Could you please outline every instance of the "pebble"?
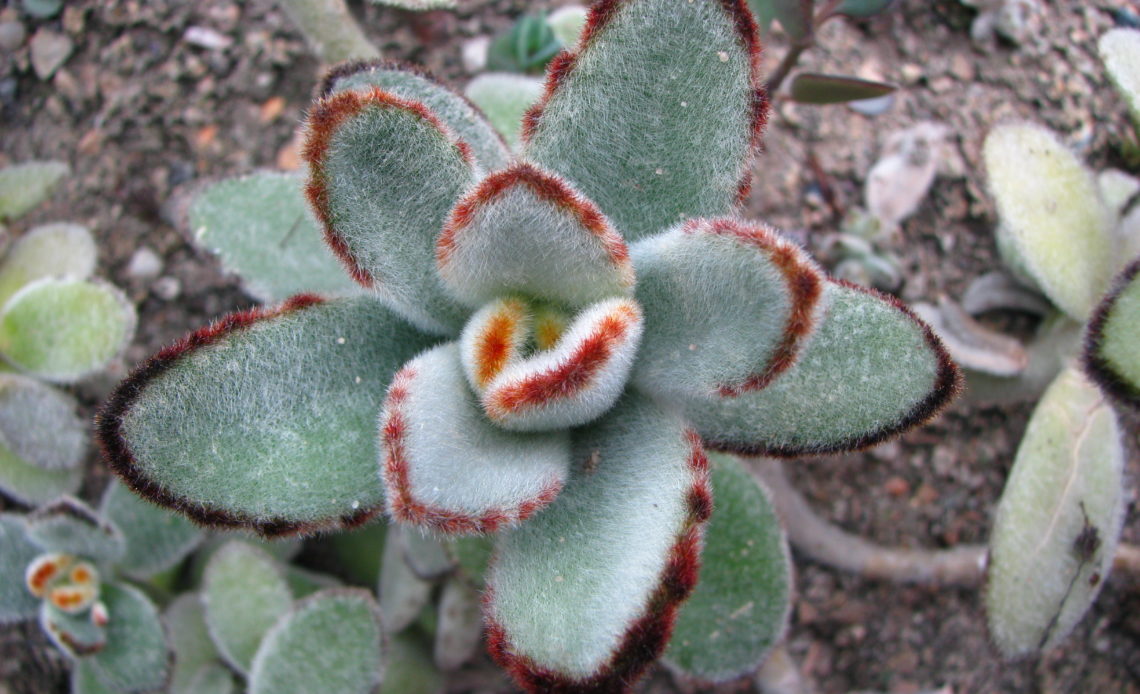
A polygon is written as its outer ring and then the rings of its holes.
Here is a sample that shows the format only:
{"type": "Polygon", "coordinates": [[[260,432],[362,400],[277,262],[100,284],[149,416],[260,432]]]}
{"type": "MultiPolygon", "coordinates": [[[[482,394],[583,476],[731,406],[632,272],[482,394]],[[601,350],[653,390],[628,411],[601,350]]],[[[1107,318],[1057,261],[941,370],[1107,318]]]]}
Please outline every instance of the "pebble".
{"type": "Polygon", "coordinates": [[[11,52],[19,48],[23,43],[26,37],[26,30],[23,24],[17,21],[5,21],[0,24],[0,50],[7,52],[11,52]]]}
{"type": "Polygon", "coordinates": [[[30,43],[30,56],[33,68],[37,76],[42,80],[46,80],[52,77],[56,70],[63,65],[70,56],[74,48],[73,42],[66,36],[47,29],[41,28],[33,36],[30,43]]]}
{"type": "Polygon", "coordinates": [[[191,26],[186,29],[183,38],[187,43],[211,50],[223,50],[229,47],[233,43],[233,39],[211,28],[199,26],[191,26]]]}
{"type": "Polygon", "coordinates": [[[890,495],[894,497],[901,497],[907,495],[910,490],[910,484],[903,478],[898,476],[894,476],[885,481],[884,487],[885,491],[890,495]]]}
{"type": "Polygon", "coordinates": [[[156,280],[152,286],[152,292],[159,298],[166,301],[171,301],[175,299],[180,295],[182,287],[180,282],[177,278],[169,276],[165,276],[156,280]]]}
{"type": "Polygon", "coordinates": [[[160,256],[153,250],[146,246],[142,246],[133,253],[126,270],[129,277],[140,279],[149,279],[157,277],[163,270],[163,262],[160,256]]]}

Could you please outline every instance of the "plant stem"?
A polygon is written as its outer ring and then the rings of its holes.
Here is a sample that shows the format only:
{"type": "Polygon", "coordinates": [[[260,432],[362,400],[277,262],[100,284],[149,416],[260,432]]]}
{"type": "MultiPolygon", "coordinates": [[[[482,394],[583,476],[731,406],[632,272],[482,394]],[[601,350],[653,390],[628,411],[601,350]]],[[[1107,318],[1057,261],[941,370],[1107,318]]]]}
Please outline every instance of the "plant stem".
{"type": "Polygon", "coordinates": [[[324,63],[335,63],[352,59],[375,59],[380,57],[380,52],[366,37],[346,6],[344,0],[278,0],[281,6],[305,36],[311,47],[324,63]]]}
{"type": "Polygon", "coordinates": [[[814,41],[811,33],[793,42],[781,62],[768,78],[765,88],[770,98],[776,92],[797,62],[801,54],[813,45],[814,41]]]}

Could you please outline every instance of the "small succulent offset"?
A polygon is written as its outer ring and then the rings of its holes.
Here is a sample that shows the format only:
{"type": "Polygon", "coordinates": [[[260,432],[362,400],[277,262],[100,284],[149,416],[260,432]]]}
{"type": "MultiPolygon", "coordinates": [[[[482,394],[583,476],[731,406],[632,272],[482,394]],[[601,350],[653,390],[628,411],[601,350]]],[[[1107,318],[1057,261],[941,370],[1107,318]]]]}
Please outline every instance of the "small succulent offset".
{"type": "Polygon", "coordinates": [[[134,582],[148,581],[175,565],[198,545],[203,533],[186,519],[144,501],[116,482],[107,489],[98,512],[69,497],[63,497],[26,515],[0,513],[0,546],[4,559],[0,566],[0,624],[36,618],[53,644],[73,661],[72,692],[149,692],[164,686],[170,674],[169,647],[155,604],[134,582]]]}
{"type": "MultiPolygon", "coordinates": [[[[489,651],[529,691],[625,691],[666,648],[716,650],[707,638],[668,642],[681,604],[696,588],[705,526],[714,513],[746,513],[765,500],[728,493],[714,503],[707,449],[790,456],[840,451],[874,444],[934,415],[958,389],[957,371],[928,327],[889,297],[829,279],[801,249],[770,228],[737,218],[767,111],[755,24],[743,0],[607,0],[594,6],[576,50],[552,61],[543,98],[526,116],[517,158],[469,102],[419,73],[383,63],[345,65],[329,74],[309,115],[305,155],[311,169],[306,191],[331,247],[367,294],[331,299],[304,294],[273,308],[235,313],[160,352],[122,384],[99,415],[99,436],[108,461],[134,490],[204,523],[278,535],[357,526],[385,512],[395,522],[443,536],[498,533],[483,600],[489,651]]],[[[717,490],[743,486],[730,458],[713,457],[717,490]]],[[[786,548],[758,539],[756,544],[775,548],[763,561],[786,573],[786,548]]],[[[783,620],[787,591],[761,608],[783,620]]],[[[708,559],[703,575],[718,576],[719,565],[708,559]]]]}
{"type": "MultiPolygon", "coordinates": [[[[1105,393],[1121,407],[1140,408],[1140,259],[1140,219],[1123,213],[1127,202],[1140,188],[1140,182],[1118,173],[1094,176],[1049,130],[1029,124],[1008,124],[991,130],[984,145],[984,157],[1001,219],[997,247],[1018,276],[1040,290],[1058,309],[1049,329],[1061,322],[1084,334],[1083,353],[1071,356],[1037,404],[1019,448],[996,514],[985,597],[990,627],[996,643],[1008,657],[1055,647],[1066,637],[1095,599],[1111,568],[1125,513],[1123,469],[1126,457],[1120,424],[1105,393]]],[[[1108,69],[1131,103],[1135,103],[1140,72],[1140,31],[1116,30],[1103,37],[1100,46],[1108,69]]]]}

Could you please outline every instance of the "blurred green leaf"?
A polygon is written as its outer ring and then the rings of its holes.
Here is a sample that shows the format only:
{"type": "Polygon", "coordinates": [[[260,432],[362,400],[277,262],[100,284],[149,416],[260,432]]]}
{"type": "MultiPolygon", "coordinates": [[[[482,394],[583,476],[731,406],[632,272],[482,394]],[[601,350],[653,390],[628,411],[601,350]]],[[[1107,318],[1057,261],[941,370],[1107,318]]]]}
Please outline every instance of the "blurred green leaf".
{"type": "Polygon", "coordinates": [[[802,39],[813,31],[812,20],[813,0],[748,0],[750,6],[757,17],[762,31],[766,31],[772,19],[778,20],[786,33],[794,40],[802,39]]]}
{"type": "Polygon", "coordinates": [[[129,575],[139,578],[146,578],[174,566],[195,548],[203,538],[203,532],[185,517],[151,503],[133,492],[116,480],[106,490],[101,503],[101,513],[123,532],[126,542],[126,552],[118,565],[129,575]]]}
{"type": "Polygon", "coordinates": [[[36,227],[24,234],[14,242],[0,264],[0,306],[4,305],[14,293],[29,282],[43,277],[64,276],[76,279],[86,279],[94,272],[97,259],[97,252],[94,240],[88,230],[80,225],[68,223],[55,223],[36,227]]]}
{"type": "Polygon", "coordinates": [[[488,50],[487,67],[488,71],[497,71],[531,73],[540,73],[549,61],[562,49],[562,44],[546,20],[545,12],[538,15],[526,15],[518,19],[511,29],[495,38],[488,50]]]}
{"type": "Polygon", "coordinates": [[[885,11],[892,4],[893,0],[843,0],[837,8],[836,13],[858,18],[870,17],[885,11]]]}
{"type": "Polygon", "coordinates": [[[791,98],[799,103],[818,104],[833,104],[865,99],[877,98],[891,93],[897,89],[895,85],[845,76],[828,75],[816,73],[799,73],[793,79],[791,86],[791,98]]]}
{"type": "Polygon", "coordinates": [[[32,161],[0,169],[0,220],[18,218],[47,198],[62,178],[69,173],[70,169],[67,164],[59,161],[32,161]]]}

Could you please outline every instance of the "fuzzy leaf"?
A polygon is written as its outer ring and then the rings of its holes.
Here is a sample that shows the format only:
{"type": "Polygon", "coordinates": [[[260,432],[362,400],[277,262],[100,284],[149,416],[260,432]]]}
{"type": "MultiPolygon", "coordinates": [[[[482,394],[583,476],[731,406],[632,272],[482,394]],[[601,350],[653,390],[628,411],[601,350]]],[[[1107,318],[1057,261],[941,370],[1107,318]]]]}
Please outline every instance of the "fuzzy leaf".
{"type": "Polygon", "coordinates": [[[29,592],[25,585],[25,569],[43,551],[27,538],[24,519],[16,514],[0,513],[0,555],[3,559],[0,563],[0,626],[32,618],[36,615],[40,601],[29,592]]]}
{"type": "MultiPolygon", "coordinates": [[[[535,337],[535,312],[530,304],[521,297],[507,296],[489,302],[475,313],[468,321],[461,334],[459,342],[459,353],[463,369],[471,388],[477,393],[482,394],[493,379],[501,373],[506,366],[524,358],[527,349],[535,337]]],[[[564,331],[564,326],[559,323],[552,326],[554,332],[564,331]]]]}
{"type": "Polygon", "coordinates": [[[156,608],[142,592],[130,585],[112,583],[104,585],[102,599],[109,615],[106,646],[88,660],[95,675],[106,687],[118,692],[143,692],[162,688],[168,680],[170,669],[170,655],[165,634],[156,608]]]}
{"type": "Polygon", "coordinates": [[[438,694],[444,686],[444,678],[432,661],[431,653],[425,639],[416,634],[404,632],[393,637],[389,645],[389,657],[380,694],[438,694]]]}
{"type": "Polygon", "coordinates": [[[31,161],[0,169],[0,220],[9,220],[18,218],[47,198],[62,178],[70,172],[68,165],[60,161],[31,161]]]}
{"type": "Polygon", "coordinates": [[[263,302],[280,301],[300,292],[346,295],[358,292],[360,287],[352,282],[322,239],[316,222],[302,195],[303,179],[294,175],[264,170],[248,176],[220,181],[210,186],[194,199],[189,212],[189,222],[198,243],[219,256],[226,270],[240,276],[248,292],[263,302]]]}
{"type": "Polygon", "coordinates": [[[523,118],[528,110],[544,94],[543,81],[537,78],[510,73],[484,73],[475,77],[465,88],[465,95],[483,111],[488,121],[501,136],[512,150],[518,148],[521,140],[521,126],[523,118]]]}
{"type": "Polygon", "coordinates": [[[334,576],[305,569],[289,564],[284,567],[286,580],[293,595],[298,599],[304,598],[323,590],[343,587],[343,583],[334,576]]]}
{"type": "Polygon", "coordinates": [[[637,297],[645,309],[646,329],[632,380],[647,392],[667,396],[711,397],[715,395],[730,396],[761,389],[794,364],[803,345],[822,314],[820,299],[824,285],[822,270],[801,249],[766,226],[753,226],[727,219],[691,221],[662,235],[638,243],[632,251],[639,280],[637,297]]]}
{"type": "Polygon", "coordinates": [[[434,651],[434,660],[437,666],[445,672],[456,670],[474,657],[480,643],[482,634],[482,624],[479,593],[465,581],[459,578],[452,578],[445,583],[440,600],[439,609],[439,622],[436,629],[434,651]]]}
{"type": "Polygon", "coordinates": [[[118,691],[105,685],[98,677],[95,670],[89,659],[81,658],[73,661],[70,682],[70,694],[119,694],[118,691]]]}
{"type": "Polygon", "coordinates": [[[831,104],[882,97],[893,92],[898,88],[894,85],[847,76],[830,75],[817,73],[798,73],[793,79],[790,89],[792,100],[808,104],[831,104]]]}
{"type": "Polygon", "coordinates": [[[185,518],[145,500],[120,483],[113,482],[107,488],[102,499],[100,510],[102,515],[118,527],[126,539],[126,552],[117,564],[129,575],[139,578],[146,578],[174,566],[195,548],[202,541],[203,534],[201,530],[185,518]]]}
{"type": "Polygon", "coordinates": [[[462,191],[475,180],[474,162],[470,146],[454,137],[451,130],[427,107],[374,87],[370,92],[346,90],[317,101],[309,115],[305,157],[311,166],[307,193],[325,230],[325,238],[359,283],[376,289],[387,303],[423,329],[438,333],[449,333],[459,328],[466,312],[445,293],[434,270],[435,241],[446,216],[462,191]]]}
{"type": "Polygon", "coordinates": [[[1083,359],[1086,370],[1097,384],[1106,392],[1131,407],[1140,409],[1140,354],[1137,347],[1140,343],[1140,256],[1113,281],[1113,287],[1094,312],[1086,333],[1083,359]]]}
{"type": "Polygon", "coordinates": [[[1079,160],[1048,129],[1028,124],[1014,124],[996,127],[986,138],[983,149],[984,160],[1002,224],[998,227],[999,249],[1010,249],[1015,257],[1014,265],[1021,265],[1054,303],[1076,320],[1084,321],[1105,287],[1113,262],[1111,215],[1101,201],[1095,179],[1079,160]]]}
{"type": "Polygon", "coordinates": [[[0,493],[24,504],[32,506],[48,502],[60,496],[77,492],[82,482],[83,470],[78,467],[72,469],[50,470],[29,463],[22,458],[13,454],[4,442],[0,440],[0,493]]]}
{"type": "Polygon", "coordinates": [[[232,541],[220,548],[212,557],[205,573],[202,592],[206,625],[220,653],[228,663],[241,673],[248,673],[263,637],[272,625],[291,608],[293,597],[278,565],[263,550],[239,541],[232,541]]]}
{"type": "Polygon", "coordinates": [[[445,576],[455,568],[455,563],[448,553],[443,541],[434,535],[413,527],[402,525],[397,525],[392,528],[396,533],[395,537],[402,547],[404,560],[417,576],[426,580],[434,580],[445,576]]]}
{"type": "Polygon", "coordinates": [[[68,383],[73,382],[102,368],[122,351],[133,334],[137,317],[134,307],[120,290],[108,283],[69,279],[43,278],[25,286],[8,300],[0,314],[0,352],[8,362],[45,380],[68,383]]]}
{"type": "Polygon", "coordinates": [[[64,276],[74,279],[86,279],[93,273],[96,265],[97,255],[94,239],[85,227],[69,223],[56,223],[37,227],[27,232],[14,243],[0,265],[0,307],[20,288],[32,281],[43,277],[64,276]]]}
{"type": "Polygon", "coordinates": [[[357,589],[335,589],[321,592],[304,599],[280,618],[266,634],[254,660],[249,679],[249,694],[307,694],[320,691],[336,692],[342,694],[371,694],[380,683],[383,673],[382,649],[383,635],[379,609],[369,592],[357,589]]]}
{"type": "Polygon", "coordinates": [[[1135,29],[1117,28],[1107,32],[1098,40],[1098,50],[1110,77],[1126,100],[1134,121],[1140,122],[1140,32],[1135,29]]]}
{"type": "Polygon", "coordinates": [[[668,638],[677,604],[686,598],[696,583],[701,532],[711,508],[705,459],[698,440],[679,420],[641,396],[629,395],[598,423],[576,433],[573,477],[552,506],[503,538],[488,577],[488,596],[485,605],[491,655],[528,691],[625,691],[618,683],[631,683],[662,651],[668,638]]]}
{"type": "Polygon", "coordinates": [[[792,567],[786,537],[768,494],[734,458],[713,453],[709,457],[715,507],[706,533],[700,580],[692,596],[680,610],[673,636],[664,657],[665,661],[688,678],[707,683],[727,682],[755,671],[763,662],[772,646],[783,638],[791,605],[792,567]]]}
{"type": "Polygon", "coordinates": [[[577,54],[564,53],[550,64],[545,97],[528,115],[524,126],[525,156],[534,162],[563,175],[601,208],[628,242],[662,231],[687,217],[728,214],[747,191],[748,173],[766,114],[758,70],[759,43],[754,24],[741,3],[706,0],[678,3],[667,0],[633,0],[601,3],[593,8],[577,54]]]}
{"type": "Polygon", "coordinates": [[[617,298],[599,302],[580,312],[553,346],[525,358],[509,363],[487,384],[482,396],[483,411],[492,421],[505,429],[516,431],[547,431],[576,426],[590,422],[610,409],[624,391],[628,375],[636,357],[643,326],[642,310],[633,299],[617,298]]]}
{"type": "Polygon", "coordinates": [[[494,548],[491,538],[479,536],[470,536],[450,539],[449,548],[460,568],[462,576],[468,580],[473,586],[480,588],[484,585],[484,576],[494,548]]]}
{"type": "Polygon", "coordinates": [[[121,530],[80,501],[70,497],[63,497],[51,504],[40,508],[28,516],[26,521],[28,538],[48,552],[66,553],[100,561],[114,562],[123,556],[125,549],[125,540],[121,530]]]}
{"type": "Polygon", "coordinates": [[[396,633],[404,629],[414,621],[429,601],[432,588],[432,584],[418,577],[404,559],[402,546],[391,534],[384,546],[377,589],[381,611],[384,616],[384,626],[388,633],[396,633]]]}
{"type": "Polygon", "coordinates": [[[1110,571],[1122,525],[1124,508],[1122,491],[1124,455],[1118,422],[1099,391],[1073,368],[1063,370],[1035,409],[1017,453],[996,514],[990,545],[985,602],[992,638],[1007,657],[1052,648],[1059,644],[1091,605],[1110,571]]]}
{"type": "Polygon", "coordinates": [[[347,63],[332,70],[325,78],[321,87],[321,96],[326,97],[349,89],[367,91],[372,87],[378,87],[401,98],[422,103],[439,117],[442,122],[471,146],[476,160],[484,171],[494,171],[506,165],[511,157],[503,139],[483,115],[468,101],[432,76],[412,66],[389,61],[347,63]]]}
{"type": "Polygon", "coordinates": [[[474,190],[463,197],[451,213],[436,246],[436,261],[445,285],[458,300],[474,308],[505,294],[514,292],[576,309],[611,296],[629,294],[635,280],[626,245],[594,204],[571,188],[565,181],[524,162],[485,178],[474,190]]]}
{"type": "Polygon", "coordinates": [[[87,423],[76,414],[78,403],[70,395],[45,385],[31,378],[9,373],[0,373],[0,440],[12,453],[28,463],[45,470],[66,470],[78,468],[87,447],[87,423]]]}
{"type": "Polygon", "coordinates": [[[201,669],[217,662],[219,655],[205,622],[205,608],[199,593],[182,593],[167,607],[163,615],[163,622],[170,637],[170,643],[174,658],[170,686],[170,694],[195,694],[196,690],[191,687],[201,669]]]}
{"type": "Polygon", "coordinates": [[[744,393],[736,397],[688,398],[682,402],[682,410],[712,448],[784,456],[827,453],[861,448],[875,444],[930,418],[958,391],[958,372],[931,331],[898,302],[886,296],[851,285],[829,282],[824,286],[825,315],[797,365],[761,391],[744,393]]]}
{"type": "Polygon", "coordinates": [[[202,666],[194,673],[186,689],[187,694],[236,694],[240,691],[231,671],[219,664],[211,663],[202,666]]]}
{"type": "Polygon", "coordinates": [[[491,532],[524,519],[553,500],[564,482],[568,464],[568,440],[565,433],[520,434],[501,430],[487,420],[470,390],[459,363],[458,348],[449,343],[412,359],[393,380],[381,419],[384,454],[383,476],[387,491],[387,509],[396,520],[451,534],[491,532]]]}
{"type": "Polygon", "coordinates": [[[233,314],[162,352],[124,381],[100,414],[99,435],[112,467],[136,490],[160,504],[179,510],[200,522],[225,526],[249,526],[265,534],[294,533],[363,522],[380,511],[383,490],[376,472],[377,451],[375,419],[392,373],[411,356],[432,342],[369,297],[323,301],[301,295],[278,308],[233,314]]]}
{"type": "Polygon", "coordinates": [[[72,659],[77,659],[92,655],[106,648],[109,636],[107,627],[92,619],[92,610],[88,609],[77,614],[72,614],[57,607],[51,601],[45,600],[39,605],[39,623],[42,630],[49,638],[53,645],[72,659]]]}

